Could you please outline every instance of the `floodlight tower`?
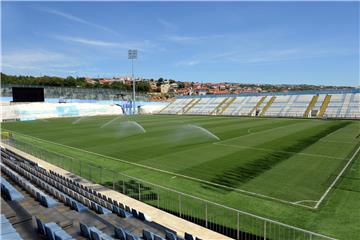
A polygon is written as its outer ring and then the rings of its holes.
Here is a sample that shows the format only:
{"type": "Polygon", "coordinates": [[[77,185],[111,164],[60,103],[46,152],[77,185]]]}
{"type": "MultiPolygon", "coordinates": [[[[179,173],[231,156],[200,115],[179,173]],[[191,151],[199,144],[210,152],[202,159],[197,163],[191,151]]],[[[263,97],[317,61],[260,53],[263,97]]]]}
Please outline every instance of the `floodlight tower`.
{"type": "Polygon", "coordinates": [[[133,60],[136,59],[137,59],[137,50],[133,49],[129,49],[128,52],[128,59],[131,59],[132,67],[132,72],[133,88],[133,99],[132,103],[133,101],[132,112],[134,116],[136,110],[135,97],[135,80],[134,75],[133,60]]]}

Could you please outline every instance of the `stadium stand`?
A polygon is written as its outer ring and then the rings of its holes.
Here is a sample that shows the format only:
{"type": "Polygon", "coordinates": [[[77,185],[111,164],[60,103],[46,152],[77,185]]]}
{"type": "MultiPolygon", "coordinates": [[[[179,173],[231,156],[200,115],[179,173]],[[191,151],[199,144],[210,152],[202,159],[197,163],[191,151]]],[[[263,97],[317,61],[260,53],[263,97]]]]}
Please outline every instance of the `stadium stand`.
{"type": "MultiPolygon", "coordinates": [[[[104,240],[110,239],[135,240],[139,239],[162,240],[200,239],[185,231],[181,237],[175,230],[155,221],[140,208],[130,207],[127,202],[120,202],[113,199],[105,187],[91,183],[54,166],[53,170],[49,170],[43,167],[48,163],[41,165],[31,160],[25,155],[20,155],[12,149],[1,147],[1,168],[4,178],[4,182],[7,186],[11,185],[24,196],[23,199],[17,199],[18,204],[12,207],[14,211],[20,209],[27,214],[26,227],[19,227],[21,235],[25,235],[24,239],[37,239],[41,238],[57,240],[79,239],[104,240]],[[51,203],[49,195],[57,199],[56,204],[51,203]],[[44,197],[39,198],[39,194],[44,197]]],[[[193,225],[204,230],[198,232],[208,239],[229,239],[224,236],[195,225],[193,225]]],[[[164,212],[163,219],[171,224],[176,217],[164,212]]],[[[184,226],[174,226],[179,229],[184,226]]]]}
{"type": "Polygon", "coordinates": [[[225,103],[227,99],[226,98],[218,97],[220,98],[215,98],[214,103],[215,101],[216,105],[210,113],[210,115],[211,115],[220,111],[221,111],[222,107],[225,103]]]}
{"type": "Polygon", "coordinates": [[[20,236],[16,231],[16,230],[9,221],[6,217],[5,215],[1,214],[1,228],[0,239],[5,240],[20,240],[22,239],[20,236]]]}
{"type": "Polygon", "coordinates": [[[318,91],[287,93],[275,93],[251,95],[211,96],[193,96],[177,98],[173,103],[171,103],[158,113],[163,114],[177,114],[200,115],[218,115],[241,116],[254,116],[277,117],[297,117],[336,118],[347,118],[356,119],[360,118],[360,89],[344,91],[318,91]]]}
{"type": "Polygon", "coordinates": [[[164,114],[176,114],[182,112],[183,110],[192,100],[193,99],[190,98],[186,99],[177,99],[168,106],[166,106],[163,110],[159,111],[164,114]]]}
{"type": "MultiPolygon", "coordinates": [[[[98,100],[111,100],[118,97],[120,94],[122,100],[132,100],[132,92],[128,91],[112,89],[100,88],[85,88],[65,87],[41,86],[44,90],[45,98],[50,99],[50,98],[55,99],[66,99],[89,100],[95,101],[98,100]]],[[[5,84],[1,86],[1,95],[4,97],[12,97],[12,87],[38,87],[40,86],[24,85],[19,85],[11,84],[9,85],[5,84]]],[[[147,94],[137,93],[136,96],[136,101],[149,101],[147,94]]]]}
{"type": "Polygon", "coordinates": [[[20,193],[10,184],[2,177],[0,175],[1,183],[1,193],[3,197],[10,200],[11,201],[18,200],[23,198],[23,195],[20,193]]]}

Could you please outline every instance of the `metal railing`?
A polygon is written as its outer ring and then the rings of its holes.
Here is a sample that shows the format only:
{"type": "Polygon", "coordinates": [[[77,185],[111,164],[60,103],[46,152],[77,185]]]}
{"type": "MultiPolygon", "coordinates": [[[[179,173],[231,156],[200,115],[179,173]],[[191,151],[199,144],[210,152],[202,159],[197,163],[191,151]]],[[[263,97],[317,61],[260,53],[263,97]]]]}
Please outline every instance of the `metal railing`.
{"type": "MultiPolygon", "coordinates": [[[[100,100],[112,100],[115,98],[119,100],[131,100],[132,92],[127,90],[123,90],[107,88],[88,88],[66,87],[45,86],[33,85],[24,85],[10,84],[1,85],[1,93],[3,97],[12,97],[12,87],[39,87],[44,88],[44,95],[47,100],[53,98],[57,99],[62,98],[64,99],[91,100],[95,101],[100,100]],[[115,97],[122,95],[122,97],[115,97]]],[[[148,97],[146,93],[137,92],[136,96],[138,101],[148,101],[148,97]]]]}
{"type": "Polygon", "coordinates": [[[178,99],[189,98],[207,98],[226,97],[232,97],[253,96],[266,96],[271,95],[269,96],[276,95],[274,96],[289,95],[305,95],[326,94],[339,94],[356,93],[360,93],[360,88],[350,88],[348,89],[339,89],[317,90],[297,90],[285,92],[267,92],[251,93],[229,94],[215,94],[197,95],[183,96],[179,96],[175,97],[178,99]]]}
{"type": "Polygon", "coordinates": [[[2,141],[7,144],[38,158],[55,165],[91,181],[98,183],[133,198],[197,224],[235,239],[254,240],[270,239],[283,240],[333,240],[333,238],[265,218],[206,200],[162,186],[151,183],[147,181],[105,168],[99,165],[89,163],[55,152],[44,149],[36,145],[30,144],[13,137],[7,140],[3,139],[2,141]]]}

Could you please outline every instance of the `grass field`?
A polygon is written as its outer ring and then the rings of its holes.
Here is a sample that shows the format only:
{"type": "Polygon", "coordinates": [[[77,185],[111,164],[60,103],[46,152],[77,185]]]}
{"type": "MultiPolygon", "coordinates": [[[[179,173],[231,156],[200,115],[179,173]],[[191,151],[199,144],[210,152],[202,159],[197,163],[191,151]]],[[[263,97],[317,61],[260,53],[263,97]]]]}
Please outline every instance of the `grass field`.
{"type": "Polygon", "coordinates": [[[356,239],[360,234],[358,219],[360,212],[360,178],[359,155],[353,154],[358,150],[360,142],[360,121],[334,120],[280,119],[197,116],[147,116],[125,117],[105,116],[107,117],[68,118],[26,122],[6,123],[2,124],[3,129],[15,131],[16,138],[42,148],[119,172],[229,206],[310,230],[326,234],[341,239],[356,239]],[[350,159],[352,164],[332,190],[327,191],[333,182],[350,159]]]}

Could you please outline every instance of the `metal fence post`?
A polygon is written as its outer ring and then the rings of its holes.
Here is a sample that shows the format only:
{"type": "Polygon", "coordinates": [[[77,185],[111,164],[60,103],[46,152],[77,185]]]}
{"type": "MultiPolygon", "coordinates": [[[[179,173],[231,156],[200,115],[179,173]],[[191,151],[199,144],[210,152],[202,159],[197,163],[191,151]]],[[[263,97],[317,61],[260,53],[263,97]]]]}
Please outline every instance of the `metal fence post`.
{"type": "Polygon", "coordinates": [[[181,196],[182,195],[178,194],[179,206],[179,216],[181,217],[182,216],[181,209],[181,196]]]}
{"type": "Polygon", "coordinates": [[[141,201],[141,186],[139,182],[138,187],[139,200],[141,201]]]}
{"type": "Polygon", "coordinates": [[[92,180],[91,167],[91,165],[87,165],[89,166],[89,178],[91,182],[92,180]]]}
{"type": "Polygon", "coordinates": [[[209,203],[205,202],[205,225],[207,229],[208,227],[208,204],[209,203]]]}
{"type": "Polygon", "coordinates": [[[101,167],[99,167],[100,171],[100,177],[99,182],[101,185],[102,181],[102,172],[103,168],[101,167]]]}
{"type": "Polygon", "coordinates": [[[116,179],[115,181],[116,177],[116,172],[113,172],[113,190],[115,190],[115,183],[116,179]]]}
{"type": "Polygon", "coordinates": [[[267,227],[266,223],[268,222],[264,221],[264,240],[266,240],[267,232],[266,225],[267,227]]]}
{"type": "Polygon", "coordinates": [[[124,178],[123,180],[123,194],[125,194],[126,195],[125,182],[124,178]]]}
{"type": "Polygon", "coordinates": [[[237,212],[237,239],[240,239],[240,214],[241,213],[237,212]]]}
{"type": "Polygon", "coordinates": [[[157,208],[160,208],[160,201],[159,188],[156,189],[158,189],[157,192],[157,208]]]}
{"type": "Polygon", "coordinates": [[[73,160],[71,157],[70,161],[71,159],[71,164],[70,168],[71,170],[70,171],[74,173],[75,174],[76,174],[74,170],[73,160]]]}

